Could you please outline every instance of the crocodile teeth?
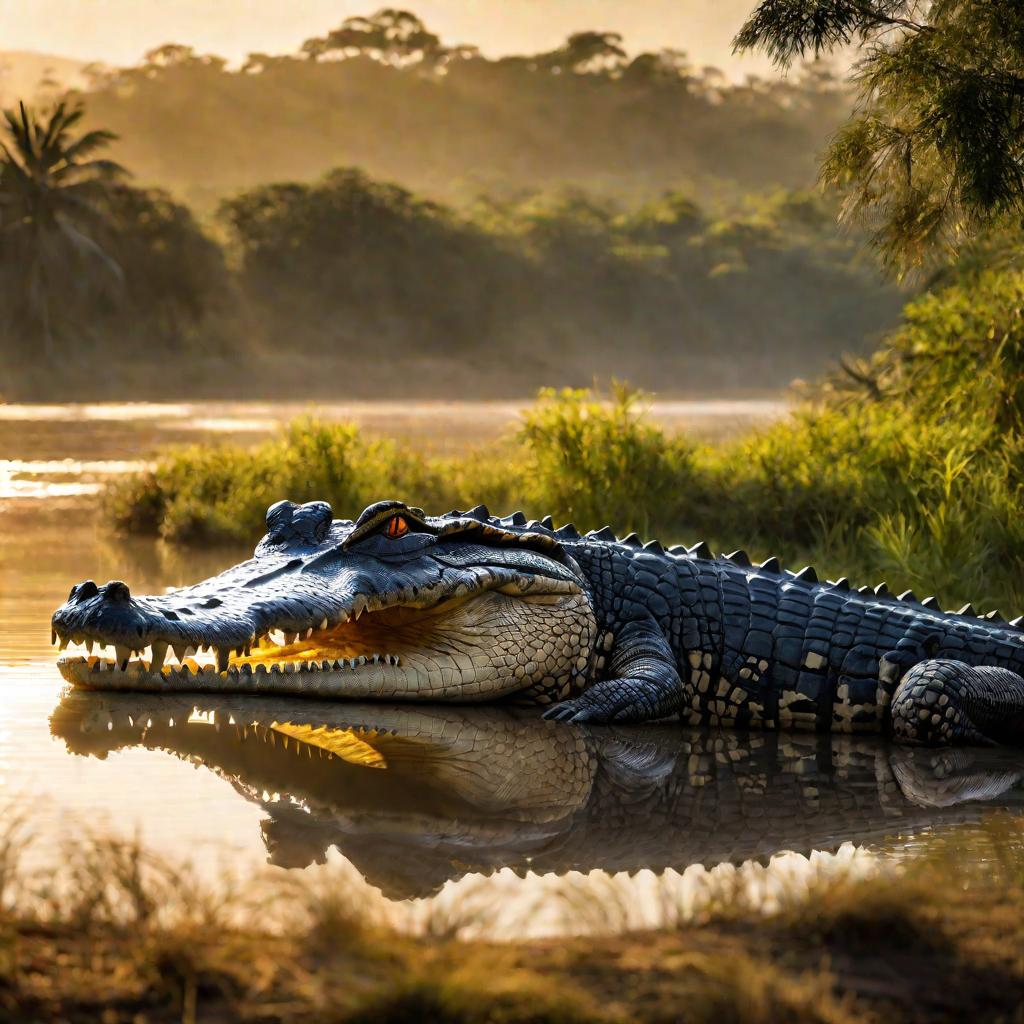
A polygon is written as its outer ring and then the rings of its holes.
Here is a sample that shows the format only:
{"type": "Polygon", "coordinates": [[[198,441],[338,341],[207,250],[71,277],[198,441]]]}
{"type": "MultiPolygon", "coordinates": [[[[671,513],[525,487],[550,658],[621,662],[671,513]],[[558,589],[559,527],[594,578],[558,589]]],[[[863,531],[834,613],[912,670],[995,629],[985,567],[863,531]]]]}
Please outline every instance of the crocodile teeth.
{"type": "Polygon", "coordinates": [[[217,671],[220,673],[227,671],[231,652],[230,648],[217,648],[217,671]]]}
{"type": "Polygon", "coordinates": [[[132,650],[125,646],[119,645],[115,645],[115,663],[122,672],[126,670],[132,654],[132,650]]]}
{"type": "Polygon", "coordinates": [[[328,626],[328,621],[326,617],[321,620],[321,621],[318,627],[319,630],[322,631],[326,630],[328,626]]]}
{"type": "Polygon", "coordinates": [[[158,641],[152,642],[152,658],[150,671],[154,673],[160,673],[162,670],[167,649],[167,643],[158,641]]]}

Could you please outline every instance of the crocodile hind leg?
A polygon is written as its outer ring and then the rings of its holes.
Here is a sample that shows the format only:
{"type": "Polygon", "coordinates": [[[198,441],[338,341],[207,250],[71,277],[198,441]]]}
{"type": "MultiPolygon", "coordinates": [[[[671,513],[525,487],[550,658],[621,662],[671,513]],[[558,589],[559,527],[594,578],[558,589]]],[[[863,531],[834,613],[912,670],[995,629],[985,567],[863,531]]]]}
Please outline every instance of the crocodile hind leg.
{"type": "Polygon", "coordinates": [[[903,676],[893,696],[891,711],[893,737],[899,741],[931,746],[954,744],[988,744],[995,743],[1024,744],[1024,678],[1009,669],[994,667],[975,667],[955,660],[931,659],[916,664],[903,676]]]}
{"type": "Polygon", "coordinates": [[[616,635],[610,661],[610,669],[614,677],[593,684],[578,697],[558,704],[544,712],[544,718],[560,721],[604,723],[613,722],[639,722],[666,717],[678,712],[682,705],[682,684],[672,651],[660,628],[653,621],[641,620],[629,623],[616,635]]]}

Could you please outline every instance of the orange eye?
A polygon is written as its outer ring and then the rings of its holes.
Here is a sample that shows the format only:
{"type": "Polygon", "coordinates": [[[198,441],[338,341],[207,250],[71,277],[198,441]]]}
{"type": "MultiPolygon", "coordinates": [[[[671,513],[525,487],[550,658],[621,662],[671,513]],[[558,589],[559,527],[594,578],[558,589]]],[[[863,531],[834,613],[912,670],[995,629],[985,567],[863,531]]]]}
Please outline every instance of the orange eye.
{"type": "Polygon", "coordinates": [[[394,516],[388,523],[385,533],[389,538],[396,539],[402,537],[409,531],[409,527],[405,518],[401,516],[394,516]]]}

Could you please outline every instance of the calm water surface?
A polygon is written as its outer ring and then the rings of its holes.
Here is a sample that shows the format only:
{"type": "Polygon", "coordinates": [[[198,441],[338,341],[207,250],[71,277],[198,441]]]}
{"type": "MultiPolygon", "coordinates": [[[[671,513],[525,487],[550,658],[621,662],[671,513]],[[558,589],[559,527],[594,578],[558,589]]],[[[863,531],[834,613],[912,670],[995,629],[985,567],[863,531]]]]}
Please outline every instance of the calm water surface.
{"type": "MultiPolygon", "coordinates": [[[[145,593],[194,581],[251,552],[244,550],[194,552],[110,536],[96,515],[96,493],[110,477],[140,468],[165,443],[258,438],[304,409],[282,404],[0,406],[0,814],[29,818],[37,858],[52,858],[87,827],[137,835],[160,851],[212,870],[344,870],[387,908],[414,912],[486,887],[486,900],[510,930],[543,933],[570,926],[541,911],[555,889],[578,909],[614,903],[621,925],[656,919],[670,883],[673,906],[685,905],[727,864],[774,861],[742,869],[768,900],[774,884],[848,863],[863,871],[914,848],[936,829],[964,834],[966,857],[984,857],[984,850],[965,843],[973,826],[995,808],[1024,815],[1024,755],[1005,751],[906,752],[869,739],[692,732],[665,726],[589,730],[541,722],[534,714],[493,709],[407,708],[262,699],[180,698],[68,693],[55,669],[47,620],[74,581],[121,578],[145,593]]],[[[316,409],[339,418],[350,414],[372,432],[388,433],[442,450],[497,436],[514,421],[517,405],[509,403],[387,405],[360,404],[316,409]]],[[[653,413],[669,426],[687,425],[715,434],[782,414],[779,403],[711,403],[657,405],[653,413]]]]}

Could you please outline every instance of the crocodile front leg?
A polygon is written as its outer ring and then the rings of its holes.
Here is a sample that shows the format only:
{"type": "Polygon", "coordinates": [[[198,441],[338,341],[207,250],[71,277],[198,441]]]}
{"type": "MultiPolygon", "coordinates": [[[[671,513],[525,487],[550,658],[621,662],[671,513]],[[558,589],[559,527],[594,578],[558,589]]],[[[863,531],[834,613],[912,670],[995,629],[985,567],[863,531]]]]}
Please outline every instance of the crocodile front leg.
{"type": "Polygon", "coordinates": [[[1024,745],[1024,678],[1009,669],[997,667],[975,667],[955,660],[931,659],[918,663],[903,676],[893,697],[891,709],[893,736],[900,741],[930,746],[953,744],[974,744],[997,743],[1024,745]]]}
{"type": "Polygon", "coordinates": [[[651,618],[628,623],[617,633],[610,660],[611,678],[595,683],[577,698],[556,705],[544,713],[545,718],[562,721],[605,723],[610,722],[638,722],[661,718],[677,713],[682,707],[682,683],[672,650],[660,628],[651,618]]]}

